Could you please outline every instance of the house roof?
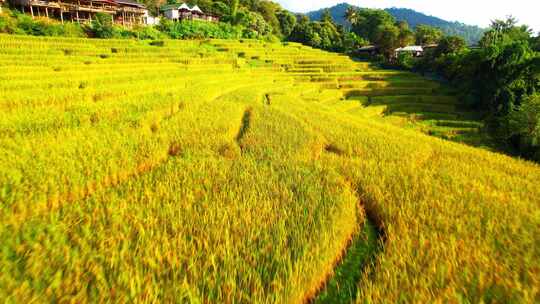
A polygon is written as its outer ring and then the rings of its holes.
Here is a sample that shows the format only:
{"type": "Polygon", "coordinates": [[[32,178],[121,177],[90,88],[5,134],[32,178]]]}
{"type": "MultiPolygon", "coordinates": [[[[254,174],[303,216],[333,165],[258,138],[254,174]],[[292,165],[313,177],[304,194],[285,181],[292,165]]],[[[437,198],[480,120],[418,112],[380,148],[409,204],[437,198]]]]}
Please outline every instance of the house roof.
{"type": "Polygon", "coordinates": [[[198,5],[195,5],[191,10],[194,12],[203,13],[201,9],[200,9],[198,5]]]}
{"type": "Polygon", "coordinates": [[[94,0],[97,2],[101,2],[106,3],[112,5],[118,5],[119,3],[115,1],[111,0],[94,0]]]}
{"type": "Polygon", "coordinates": [[[178,10],[183,10],[192,11],[187,4],[184,3],[178,7],[178,10]]]}
{"type": "Polygon", "coordinates": [[[395,51],[398,52],[423,52],[423,48],[422,46],[418,46],[414,45],[412,46],[408,46],[396,49],[395,51]]]}
{"type": "Polygon", "coordinates": [[[129,5],[134,6],[142,8],[146,8],[146,6],[145,5],[134,0],[116,0],[114,1],[120,4],[127,5],[129,5]]]}
{"type": "Polygon", "coordinates": [[[358,49],[358,51],[373,51],[378,49],[378,47],[373,45],[367,45],[369,46],[365,46],[358,49]]]}
{"type": "MultiPolygon", "coordinates": [[[[200,13],[203,14],[203,11],[196,5],[192,8],[191,8],[185,3],[181,3],[183,4],[170,4],[161,6],[160,9],[161,11],[176,10],[183,10],[187,11],[200,13]]],[[[132,0],[122,0],[125,1],[134,1],[132,0]]]]}

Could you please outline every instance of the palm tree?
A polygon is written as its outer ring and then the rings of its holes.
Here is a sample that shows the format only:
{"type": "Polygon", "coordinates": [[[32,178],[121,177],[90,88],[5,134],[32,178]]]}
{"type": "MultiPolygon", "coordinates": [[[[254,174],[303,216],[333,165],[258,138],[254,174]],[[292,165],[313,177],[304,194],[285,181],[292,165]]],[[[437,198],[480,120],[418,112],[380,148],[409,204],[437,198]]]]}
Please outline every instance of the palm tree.
{"type": "Polygon", "coordinates": [[[238,14],[239,0],[231,0],[230,3],[230,11],[231,21],[233,24],[237,24],[238,22],[238,14]]]}
{"type": "Polygon", "coordinates": [[[358,13],[357,9],[352,6],[350,6],[346,11],[345,16],[344,16],[347,21],[352,24],[355,24],[358,20],[358,13]]]}

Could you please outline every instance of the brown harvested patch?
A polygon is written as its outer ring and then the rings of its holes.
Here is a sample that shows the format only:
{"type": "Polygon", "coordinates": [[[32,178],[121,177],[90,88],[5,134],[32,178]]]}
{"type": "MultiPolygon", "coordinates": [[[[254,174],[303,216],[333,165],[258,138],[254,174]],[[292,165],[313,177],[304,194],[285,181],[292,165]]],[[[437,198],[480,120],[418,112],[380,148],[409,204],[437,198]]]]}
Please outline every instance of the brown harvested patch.
{"type": "Polygon", "coordinates": [[[182,148],[180,144],[176,142],[172,142],[169,146],[168,152],[169,156],[174,157],[178,156],[182,154],[182,148]]]}
{"type": "Polygon", "coordinates": [[[247,108],[249,109],[246,109],[242,118],[240,127],[235,139],[236,139],[237,144],[242,148],[241,142],[247,133],[250,127],[251,122],[253,113],[253,109],[251,108],[247,108]]]}
{"type": "Polygon", "coordinates": [[[345,152],[341,149],[335,145],[333,144],[327,144],[324,148],[324,150],[328,153],[330,153],[335,154],[341,156],[345,154],[345,152]]]}
{"type": "Polygon", "coordinates": [[[264,95],[264,104],[270,106],[271,104],[271,95],[267,93],[267,94],[264,95]]]}
{"type": "Polygon", "coordinates": [[[155,122],[153,122],[150,127],[150,128],[152,132],[152,133],[156,133],[159,129],[159,123],[155,122]]]}
{"type": "Polygon", "coordinates": [[[227,159],[232,160],[236,159],[240,156],[241,152],[239,146],[230,143],[226,143],[221,146],[218,151],[219,155],[227,159]]]}

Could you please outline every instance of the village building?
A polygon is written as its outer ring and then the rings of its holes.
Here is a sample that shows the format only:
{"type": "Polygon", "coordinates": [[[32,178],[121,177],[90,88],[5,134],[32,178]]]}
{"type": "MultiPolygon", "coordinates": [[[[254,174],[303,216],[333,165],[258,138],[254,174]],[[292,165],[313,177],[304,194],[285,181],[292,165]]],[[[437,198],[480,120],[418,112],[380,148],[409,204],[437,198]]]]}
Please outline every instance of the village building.
{"type": "Polygon", "coordinates": [[[160,17],[151,16],[147,10],[144,16],[143,15],[144,24],[149,25],[159,25],[161,19],[160,18],[160,17]]]}
{"type": "Polygon", "coordinates": [[[125,26],[127,25],[130,26],[138,24],[145,24],[144,17],[148,15],[148,11],[144,5],[137,2],[133,0],[113,0],[118,3],[118,8],[114,18],[115,23],[121,24],[125,26]]]}
{"type": "Polygon", "coordinates": [[[408,46],[399,48],[395,50],[395,57],[397,57],[401,54],[404,53],[408,53],[412,55],[414,57],[419,57],[423,56],[424,52],[424,48],[421,46],[415,45],[411,45],[413,46],[408,46]]]}
{"type": "Polygon", "coordinates": [[[89,22],[95,19],[96,14],[101,13],[110,15],[113,22],[119,24],[129,27],[135,25],[145,24],[145,17],[148,16],[148,11],[144,5],[132,0],[12,0],[14,6],[20,8],[23,13],[28,13],[33,17],[45,17],[54,18],[64,22],[68,21],[75,22],[89,22]]]}
{"type": "Polygon", "coordinates": [[[183,3],[184,4],[175,4],[162,6],[160,10],[163,14],[165,18],[175,21],[188,20],[197,20],[213,22],[218,22],[219,18],[211,14],[205,13],[196,5],[194,7],[190,8],[187,4],[183,3]]]}
{"type": "Polygon", "coordinates": [[[365,56],[374,56],[379,54],[379,46],[369,45],[367,46],[362,47],[358,49],[357,49],[355,53],[358,55],[365,56]]]}

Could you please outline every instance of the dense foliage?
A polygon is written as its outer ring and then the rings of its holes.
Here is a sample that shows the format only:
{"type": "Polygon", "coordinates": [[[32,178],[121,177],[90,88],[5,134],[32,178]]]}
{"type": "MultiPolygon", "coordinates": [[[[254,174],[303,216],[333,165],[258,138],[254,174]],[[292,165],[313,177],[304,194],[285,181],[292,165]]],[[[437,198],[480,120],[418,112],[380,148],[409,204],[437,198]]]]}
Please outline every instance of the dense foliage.
{"type": "Polygon", "coordinates": [[[443,36],[443,33],[441,29],[433,27],[426,25],[418,25],[415,29],[415,41],[416,45],[425,45],[434,44],[438,43],[443,36]]]}
{"type": "Polygon", "coordinates": [[[435,72],[452,82],[471,106],[486,113],[491,132],[507,148],[514,149],[522,155],[540,160],[540,146],[538,142],[538,98],[536,94],[540,89],[540,53],[536,52],[538,37],[532,38],[532,32],[525,26],[518,26],[516,19],[510,18],[506,20],[495,20],[481,40],[479,49],[467,49],[463,40],[456,37],[445,37],[433,52],[428,54],[418,63],[417,68],[423,72],[435,72]]]}
{"type": "Polygon", "coordinates": [[[4,33],[24,35],[45,36],[83,37],[85,36],[85,32],[79,24],[75,23],[67,23],[63,25],[46,18],[33,19],[28,15],[20,13],[16,10],[12,11],[3,7],[3,11],[0,15],[0,33],[4,33]]]}
{"type": "Polygon", "coordinates": [[[242,34],[238,28],[226,23],[212,23],[197,21],[190,21],[174,22],[164,19],[163,19],[157,28],[162,32],[174,39],[202,39],[206,38],[229,39],[241,38],[242,34]]]}
{"type": "Polygon", "coordinates": [[[344,52],[353,50],[367,43],[364,40],[360,39],[356,34],[346,31],[342,26],[336,25],[330,15],[327,13],[321,21],[310,21],[307,16],[300,16],[293,30],[287,39],[291,41],[298,42],[317,48],[331,51],[344,52]]]}
{"type": "MultiPolygon", "coordinates": [[[[390,8],[385,10],[387,12],[399,21],[404,21],[408,23],[412,29],[416,29],[420,25],[427,25],[441,29],[445,35],[459,36],[465,39],[468,44],[474,44],[479,41],[483,34],[484,30],[476,26],[471,26],[456,22],[451,22],[423,14],[410,9],[398,8],[390,8]]],[[[344,17],[348,9],[358,9],[358,7],[346,3],[342,3],[332,7],[329,10],[336,23],[344,26],[348,28],[352,24],[344,17]]],[[[308,13],[309,17],[314,20],[320,20],[320,19],[325,9],[319,10],[308,13]]]]}

